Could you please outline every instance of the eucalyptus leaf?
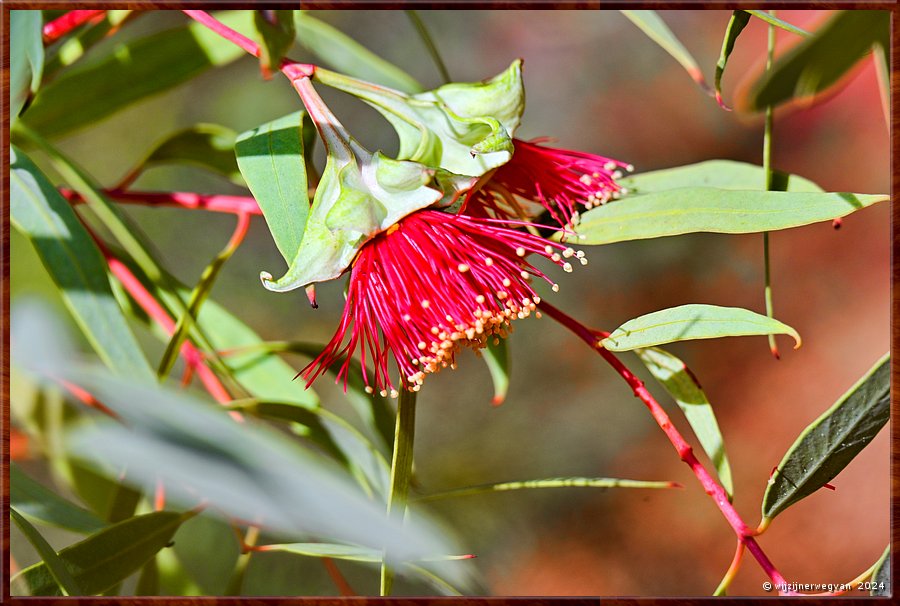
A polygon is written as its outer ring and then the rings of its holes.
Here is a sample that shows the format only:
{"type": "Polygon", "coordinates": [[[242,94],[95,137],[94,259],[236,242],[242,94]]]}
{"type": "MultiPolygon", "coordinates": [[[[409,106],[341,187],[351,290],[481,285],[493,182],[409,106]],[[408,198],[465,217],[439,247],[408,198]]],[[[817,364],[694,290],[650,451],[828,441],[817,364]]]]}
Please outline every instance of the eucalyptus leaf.
{"type": "Polygon", "coordinates": [[[48,51],[49,55],[45,63],[44,72],[47,79],[54,77],[57,72],[74,64],[83,58],[88,51],[120,27],[129,16],[139,16],[141,12],[132,15],[132,10],[105,10],[101,20],[96,22],[92,20],[82,26],[78,30],[71,32],[53,49],[48,51]]]}
{"type": "Polygon", "coordinates": [[[875,566],[872,576],[872,581],[874,585],[870,592],[872,596],[892,596],[891,585],[891,548],[890,543],[875,566]]]}
{"type": "Polygon", "coordinates": [[[742,308],[695,304],[688,304],[646,314],[626,322],[601,341],[602,346],[610,351],[626,351],[678,341],[736,336],[787,334],[795,339],[797,349],[801,344],[800,336],[794,329],[778,321],[742,308]]]}
{"type": "Polygon", "coordinates": [[[382,114],[396,130],[400,140],[398,158],[415,161],[459,175],[478,177],[510,160],[513,149],[512,137],[519,125],[524,107],[521,60],[516,60],[502,73],[486,81],[478,83],[450,83],[430,91],[411,95],[318,68],[313,76],[320,82],[361,98],[382,114]]]}
{"type": "Polygon", "coordinates": [[[578,477],[565,477],[495,483],[478,485],[429,494],[414,500],[422,502],[482,494],[522,490],[566,488],[598,488],[603,489],[618,488],[663,489],[681,487],[677,483],[666,481],[647,481],[612,478],[578,477]]]}
{"type": "Polygon", "coordinates": [[[14,227],[30,239],[49,274],[59,288],[65,303],[89,342],[102,360],[112,369],[124,375],[145,378],[152,376],[152,371],[111,291],[106,263],[93,240],[80,222],[69,204],[28,157],[14,146],[10,147],[10,218],[14,227]]]}
{"type": "Polygon", "coordinates": [[[698,64],[689,52],[660,17],[656,11],[648,10],[621,10],[620,12],[647,35],[651,39],[669,53],[687,72],[690,76],[704,92],[711,93],[710,89],[703,76],[698,64]]]}
{"type": "Polygon", "coordinates": [[[749,12],[741,10],[735,10],[732,15],[727,26],[719,59],[716,65],[714,84],[716,98],[718,102],[723,108],[728,109],[722,100],[721,87],[721,80],[729,58],[734,48],[737,38],[749,22],[751,16],[749,12]]]}
{"type": "MultiPolygon", "coordinates": [[[[14,507],[10,507],[10,516],[19,529],[26,537],[41,557],[42,563],[57,589],[65,596],[80,595],[81,591],[79,584],[74,578],[67,565],[46,540],[27,520],[18,513],[14,507]]],[[[33,596],[37,593],[29,582],[29,591],[33,596]]]]}
{"type": "Polygon", "coordinates": [[[9,82],[9,117],[13,125],[16,121],[30,95],[37,91],[41,81],[44,62],[44,49],[42,39],[42,19],[40,10],[10,10],[9,15],[9,59],[10,63],[9,82]]]}
{"type": "Polygon", "coordinates": [[[889,46],[890,11],[845,10],[837,12],[829,21],[775,62],[771,70],[765,73],[754,85],[749,95],[748,104],[751,110],[760,111],[769,106],[775,106],[793,99],[804,100],[812,97],[832,86],[844,75],[878,42],[883,42],[885,47],[889,46]]]}
{"type": "Polygon", "coordinates": [[[294,259],[302,241],[310,208],[308,193],[309,184],[305,160],[306,149],[312,145],[310,136],[315,134],[306,112],[300,111],[264,124],[241,134],[238,138],[234,150],[241,173],[263,213],[277,247],[288,264],[294,259]]]}
{"type": "MultiPolygon", "coordinates": [[[[168,545],[178,528],[193,513],[155,512],[131,518],[106,528],[59,552],[59,557],[65,564],[80,587],[82,595],[96,595],[112,587],[135,572],[159,551],[168,545]]],[[[62,594],[46,564],[42,562],[24,569],[12,579],[25,581],[32,595],[54,596],[62,594]]]]}
{"type": "Polygon", "coordinates": [[[811,33],[801,28],[776,17],[771,12],[762,10],[747,10],[746,12],[755,17],[765,22],[790,32],[807,38],[811,33]]]}
{"type": "Polygon", "coordinates": [[[10,504],[18,510],[25,517],[35,521],[75,532],[89,534],[97,531],[106,526],[105,522],[91,512],[74,504],[32,479],[20,469],[13,461],[10,465],[10,504]]]}
{"type": "Polygon", "coordinates": [[[254,15],[254,24],[260,43],[260,64],[264,75],[269,78],[273,72],[277,72],[285,54],[293,45],[295,34],[294,15],[292,10],[255,10],[254,15]]]}
{"type": "Polygon", "coordinates": [[[583,214],[576,230],[579,235],[579,244],[603,244],[700,232],[711,232],[737,234],[781,230],[839,218],[879,202],[887,201],[890,196],[868,194],[730,190],[708,187],[684,187],[628,197],[595,208],[583,214]]]}
{"type": "Polygon", "coordinates": [[[791,505],[817,491],[841,472],[875,436],[888,421],[890,413],[890,357],[886,355],[830,408],[804,430],[787,452],[770,480],[763,498],[762,510],[764,521],[772,519],[791,505]]]}
{"type": "Polygon", "coordinates": [[[321,59],[326,64],[347,75],[366,79],[405,92],[413,93],[423,91],[422,86],[410,75],[398,67],[380,57],[334,27],[311,15],[307,11],[297,10],[294,15],[298,42],[306,49],[321,59]]]}
{"type": "Polygon", "coordinates": [[[128,182],[133,181],[135,177],[143,171],[155,166],[170,164],[191,164],[222,175],[238,185],[244,185],[234,154],[234,148],[237,135],[232,129],[216,124],[197,124],[172,134],[157,144],[139,165],[129,173],[128,182]]]}
{"type": "Polygon", "coordinates": [[[500,339],[499,343],[495,344],[491,341],[481,352],[487,366],[491,375],[494,387],[494,395],[492,399],[492,405],[496,406],[503,403],[507,395],[510,381],[511,361],[508,351],[507,339],[500,339]]]}
{"type": "MultiPolygon", "coordinates": [[[[199,23],[192,22],[184,26],[118,44],[108,52],[95,60],[87,61],[62,74],[39,92],[27,113],[27,125],[46,136],[57,138],[102,119],[142,99],[166,91],[195,77],[208,69],[229,64],[245,54],[243,50],[199,23]]],[[[246,31],[251,25],[252,13],[248,11],[228,11],[216,14],[216,18],[229,27],[246,31]]]]}
{"type": "Polygon", "coordinates": [[[724,442],[714,411],[707,397],[696,378],[683,361],[666,351],[658,348],[645,348],[635,352],[654,377],[677,403],[698,439],[704,451],[716,469],[719,480],[730,499],[733,495],[733,481],[729,462],[726,454],[724,442]]]}
{"type": "MultiPolygon", "coordinates": [[[[625,176],[618,182],[633,195],[646,194],[682,188],[697,187],[736,190],[766,190],[766,172],[764,167],[747,163],[728,160],[708,160],[698,163],[625,176]]],[[[775,170],[774,181],[780,185],[773,189],[790,192],[823,192],[823,189],[811,181],[799,176],[775,170]]]]}

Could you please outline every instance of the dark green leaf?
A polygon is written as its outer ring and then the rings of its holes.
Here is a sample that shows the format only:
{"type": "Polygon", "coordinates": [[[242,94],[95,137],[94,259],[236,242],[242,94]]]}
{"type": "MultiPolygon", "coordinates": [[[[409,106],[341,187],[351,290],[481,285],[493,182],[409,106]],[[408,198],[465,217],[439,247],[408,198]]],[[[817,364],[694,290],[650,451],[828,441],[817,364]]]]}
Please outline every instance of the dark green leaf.
{"type": "Polygon", "coordinates": [[[772,69],[761,77],[753,87],[749,95],[748,105],[750,110],[761,111],[767,106],[774,106],[793,99],[808,99],[832,86],[858,62],[872,47],[876,42],[889,40],[890,11],[847,10],[839,12],[813,34],[775,62],[772,69]]]}
{"type": "MultiPolygon", "coordinates": [[[[14,522],[33,546],[42,559],[42,563],[53,584],[53,590],[59,590],[64,596],[81,595],[81,590],[79,584],[74,578],[67,565],[57,553],[32,525],[12,507],[10,507],[10,516],[14,522]]],[[[31,583],[28,578],[30,595],[41,595],[31,583]]]]}
{"type": "Polygon", "coordinates": [[[806,37],[810,36],[812,34],[805,30],[776,17],[768,11],[760,10],[747,10],[746,12],[759,19],[765,22],[795,34],[806,37]]]}
{"type": "Polygon", "coordinates": [[[419,502],[497,492],[502,492],[526,489],[568,488],[574,487],[581,488],[599,488],[604,489],[619,488],[663,489],[681,487],[677,483],[665,481],[645,481],[611,478],[567,477],[486,484],[456,489],[427,495],[416,499],[419,502]]]}
{"type": "Polygon", "coordinates": [[[110,368],[127,376],[142,377],[152,376],[152,372],[129,327],[110,289],[106,263],[89,234],[85,230],[68,203],[24,153],[12,145],[10,172],[10,215],[12,224],[32,241],[44,265],[59,288],[66,304],[81,329],[99,356],[110,368]]]}
{"type": "Polygon", "coordinates": [[[262,211],[277,246],[288,265],[296,255],[303,237],[310,208],[308,192],[308,179],[304,155],[308,140],[307,134],[314,128],[305,111],[299,111],[262,125],[240,135],[234,147],[238,165],[245,180],[262,211]]]}
{"type": "Polygon", "coordinates": [[[414,78],[398,67],[376,55],[345,34],[328,24],[310,15],[304,11],[296,11],[295,17],[297,40],[301,45],[338,71],[408,93],[422,92],[423,88],[414,78]]]}
{"type": "Polygon", "coordinates": [[[763,499],[762,510],[764,521],[773,518],[791,505],[815,492],[836,476],[875,436],[888,421],[890,412],[890,358],[887,354],[861,379],[830,408],[804,430],[785,455],[769,482],[763,499]]]}
{"type": "Polygon", "coordinates": [[[704,451],[716,469],[719,480],[729,497],[733,497],[733,484],[730,466],[725,450],[724,441],[716,419],[715,413],[699,383],[683,361],[668,352],[658,348],[637,349],[636,353],[654,377],[677,403],[698,439],[704,451]]]}
{"type": "Polygon", "coordinates": [[[220,174],[239,185],[244,185],[234,154],[234,146],[237,135],[234,131],[226,127],[214,124],[198,124],[175,133],[159,143],[136,168],[131,171],[124,181],[126,185],[133,182],[139,174],[153,166],[184,163],[198,166],[220,174]]]}
{"type": "Polygon", "coordinates": [[[94,514],[68,501],[29,477],[14,463],[10,463],[10,504],[24,516],[33,520],[75,532],[88,534],[103,528],[106,524],[94,514]]]}
{"type": "MultiPolygon", "coordinates": [[[[49,137],[58,137],[103,118],[141,99],[163,92],[187,81],[212,67],[225,65],[246,54],[240,48],[198,23],[193,22],[188,25],[119,44],[104,56],[66,72],[41,90],[27,113],[27,125],[49,137]]],[[[234,11],[218,14],[217,18],[230,27],[245,31],[249,28],[252,15],[249,11],[234,11]]]]}
{"type": "Polygon", "coordinates": [[[10,102],[9,113],[11,123],[15,124],[18,116],[30,95],[36,91],[41,82],[44,60],[44,49],[42,39],[42,19],[40,10],[11,10],[9,14],[10,39],[9,56],[10,63],[9,98],[10,102]]]}
{"type": "Polygon", "coordinates": [[[270,77],[271,73],[278,71],[282,59],[285,54],[293,45],[295,34],[294,15],[292,10],[255,10],[254,15],[254,25],[258,34],[258,38],[260,42],[260,64],[265,76],[270,77]]]}
{"type": "Polygon", "coordinates": [[[697,63],[689,52],[672,32],[655,11],[647,10],[622,10],[621,13],[629,19],[649,37],[679,62],[693,80],[708,94],[713,94],[707,84],[697,63]]]}
{"type": "Polygon", "coordinates": [[[495,345],[492,341],[488,343],[488,346],[482,350],[482,355],[487,365],[491,375],[494,386],[494,395],[491,403],[496,406],[504,402],[508,392],[511,368],[511,362],[508,352],[507,339],[500,339],[499,343],[495,345]]]}
{"type": "Polygon", "coordinates": [[[872,576],[872,581],[874,585],[870,592],[870,595],[877,596],[888,596],[892,595],[891,588],[891,548],[889,544],[881,557],[875,566],[872,576]]]}
{"type": "Polygon", "coordinates": [[[710,232],[735,234],[781,230],[839,218],[878,202],[887,201],[889,196],[867,194],[764,191],[743,191],[701,187],[688,187],[632,196],[597,207],[584,214],[576,230],[583,238],[578,239],[580,244],[603,244],[700,232],[710,232]]]}
{"type": "MultiPolygon", "coordinates": [[[[710,160],[698,163],[625,176],[618,182],[632,194],[646,194],[681,188],[698,187],[737,190],[766,190],[766,177],[765,168],[756,165],[728,160],[710,160]]],[[[773,189],[791,192],[823,192],[821,188],[811,181],[796,175],[775,171],[775,181],[784,185],[773,189]]]]}
{"type": "Polygon", "coordinates": [[[750,19],[750,13],[742,10],[734,10],[727,26],[719,59],[716,65],[714,84],[717,102],[725,109],[730,109],[723,103],[721,92],[721,79],[725,69],[729,57],[733,50],[735,42],[742,31],[748,23],[750,19]]]}
{"type": "Polygon", "coordinates": [[[653,312],[628,321],[611,333],[601,344],[610,351],[626,351],[678,341],[736,336],[779,334],[788,334],[796,340],[795,348],[801,345],[800,336],[794,329],[778,321],[742,308],[726,307],[698,304],[689,304],[653,312]]]}
{"type": "MultiPolygon", "coordinates": [[[[160,550],[167,546],[181,523],[193,514],[183,514],[171,512],[156,512],[128,519],[98,532],[59,552],[59,557],[66,565],[81,588],[81,595],[96,595],[122,581],[142,566],[160,550]]],[[[32,595],[62,595],[46,564],[42,562],[22,570],[15,578],[20,578],[28,584],[32,595]]]]}
{"type": "Polygon", "coordinates": [[[155,556],[145,564],[141,570],[135,590],[135,596],[157,596],[160,592],[160,582],[159,569],[155,556]]]}

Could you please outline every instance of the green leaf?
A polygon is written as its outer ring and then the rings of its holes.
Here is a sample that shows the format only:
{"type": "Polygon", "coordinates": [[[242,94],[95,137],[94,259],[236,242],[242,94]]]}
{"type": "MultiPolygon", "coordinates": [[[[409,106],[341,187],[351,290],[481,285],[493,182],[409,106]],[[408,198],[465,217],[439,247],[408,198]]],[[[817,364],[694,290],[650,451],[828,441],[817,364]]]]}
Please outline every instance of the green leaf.
{"type": "Polygon", "coordinates": [[[314,130],[305,111],[298,111],[243,133],[238,137],[234,150],[241,173],[262,211],[277,246],[288,265],[296,255],[303,237],[310,206],[307,188],[309,184],[305,163],[306,148],[311,147],[314,130]]]}
{"type": "Polygon", "coordinates": [[[795,34],[806,37],[811,36],[811,33],[801,28],[776,17],[768,11],[760,10],[747,10],[746,12],[755,17],[765,22],[795,34]]]}
{"type": "Polygon", "coordinates": [[[350,76],[358,77],[405,92],[413,93],[423,91],[422,87],[414,78],[398,67],[376,55],[345,34],[328,24],[310,15],[305,11],[295,11],[295,20],[298,43],[335,69],[350,76]]]}
{"type": "Polygon", "coordinates": [[[294,10],[255,10],[254,15],[254,24],[260,43],[260,63],[264,76],[268,78],[274,72],[278,71],[282,59],[293,44],[295,33],[295,28],[293,16],[294,10]]]}
{"type": "Polygon", "coordinates": [[[726,307],[698,304],[689,304],[653,312],[628,321],[622,325],[600,342],[609,351],[626,351],[678,341],[736,336],[787,334],[795,338],[795,348],[801,347],[800,335],[792,328],[778,321],[742,308],[726,307]]]}
{"type": "Polygon", "coordinates": [[[875,565],[872,577],[872,581],[874,585],[870,592],[871,596],[891,596],[891,547],[889,543],[880,559],[875,565]]]}
{"type": "Polygon", "coordinates": [[[49,274],[60,289],[64,301],[84,334],[101,359],[112,369],[126,376],[143,377],[152,376],[152,372],[129,327],[111,291],[105,260],[67,202],[28,157],[14,146],[10,147],[10,215],[12,224],[31,240],[49,274]]]}
{"type": "Polygon", "coordinates": [[[683,361],[668,352],[658,348],[646,348],[635,352],[654,377],[677,403],[698,439],[704,451],[716,469],[719,480],[729,497],[733,497],[733,484],[730,466],[725,449],[724,440],[718,425],[714,410],[696,378],[683,361]]]}
{"type": "Polygon", "coordinates": [[[515,60],[506,71],[486,81],[475,83],[450,83],[433,90],[413,95],[403,93],[322,69],[317,69],[314,78],[327,85],[362,99],[382,114],[396,130],[400,140],[398,158],[415,161],[459,175],[477,177],[509,161],[513,148],[512,138],[519,125],[524,107],[524,92],[521,60],[515,60]]]}
{"type": "Polygon", "coordinates": [[[278,551],[313,557],[324,557],[351,561],[376,563],[381,561],[382,555],[380,550],[347,545],[327,543],[292,543],[288,544],[271,544],[264,547],[261,551],[278,551]]]}
{"type": "MultiPolygon", "coordinates": [[[[137,101],[170,89],[191,79],[212,67],[226,65],[244,55],[244,51],[199,23],[193,22],[187,25],[116,45],[109,53],[63,74],[40,91],[28,112],[26,124],[47,136],[56,138],[104,118],[137,101]]],[[[248,30],[253,15],[248,11],[233,11],[217,14],[217,18],[227,26],[240,30],[248,30]]]]}
{"type": "Polygon", "coordinates": [[[250,215],[242,215],[237,218],[237,226],[233,235],[222,250],[204,270],[199,281],[190,295],[186,311],[180,315],[172,335],[162,356],[157,374],[161,381],[167,377],[175,363],[181,347],[188,335],[190,328],[207,298],[221,270],[233,254],[242,241],[249,226],[250,215]]]}
{"type": "Polygon", "coordinates": [[[10,504],[24,516],[38,522],[80,533],[89,534],[101,529],[107,525],[93,513],[68,501],[29,477],[13,461],[10,465],[10,504]]]}
{"type": "MultiPolygon", "coordinates": [[[[79,584],[73,577],[66,564],[49,544],[31,524],[12,507],[10,507],[10,517],[34,547],[42,559],[42,563],[54,585],[53,589],[58,589],[62,595],[69,596],[82,594],[79,584]]],[[[32,595],[38,594],[34,587],[29,584],[29,590],[32,595]]]]}
{"type": "Polygon", "coordinates": [[[235,159],[234,148],[237,135],[234,131],[226,127],[214,124],[198,124],[172,134],[160,142],[146,157],[140,164],[130,171],[124,181],[126,185],[134,181],[143,171],[156,166],[168,164],[191,164],[221,174],[239,186],[244,184],[235,159]]]}
{"type": "MultiPolygon", "coordinates": [[[[681,188],[698,187],[737,190],[765,190],[766,176],[764,167],[747,163],[728,160],[709,160],[698,163],[625,176],[618,182],[634,195],[653,193],[681,188]]],[[[775,171],[775,181],[781,185],[775,187],[778,191],[799,192],[823,192],[822,188],[811,181],[796,175],[775,171]]]]}
{"type": "Polygon", "coordinates": [[[645,481],[611,478],[572,477],[531,480],[485,484],[434,493],[420,497],[414,500],[421,502],[481,494],[529,489],[566,488],[599,488],[603,489],[616,488],[660,489],[681,487],[678,483],[665,481],[645,481]]]}
{"type": "Polygon", "coordinates": [[[714,84],[716,98],[719,105],[725,109],[729,109],[724,103],[722,99],[721,88],[721,80],[729,57],[733,50],[735,42],[742,31],[750,21],[750,13],[742,10],[735,10],[732,15],[727,26],[719,59],[716,65],[714,84]]]}
{"type": "Polygon", "coordinates": [[[877,41],[889,41],[890,11],[847,10],[838,12],[823,26],[775,62],[772,69],[761,77],[752,88],[748,100],[749,110],[760,111],[770,105],[774,106],[793,99],[806,100],[832,86],[866,54],[877,41]]]}
{"type": "Polygon", "coordinates": [[[690,53],[675,36],[655,11],[649,10],[621,10],[620,12],[667,52],[686,70],[689,75],[706,94],[713,94],[706,82],[698,65],[690,53]]]}
{"type": "Polygon", "coordinates": [[[770,480],[763,498],[762,511],[764,520],[772,519],[791,505],[815,492],[836,476],[870,442],[889,419],[890,397],[890,357],[886,355],[830,408],[804,430],[787,452],[770,480]]]}
{"type": "Polygon", "coordinates": [[[30,95],[37,91],[41,81],[44,62],[44,49],[42,39],[42,19],[40,10],[13,10],[9,12],[10,41],[9,53],[10,65],[9,98],[10,102],[9,113],[11,124],[15,123],[30,95]]]}
{"type": "Polygon", "coordinates": [[[488,367],[494,386],[494,395],[492,401],[492,405],[498,406],[504,402],[508,392],[511,368],[511,362],[508,352],[507,339],[500,339],[496,346],[493,341],[489,342],[487,347],[481,351],[483,357],[488,367]]]}
{"type": "MultiPolygon", "coordinates": [[[[59,552],[59,558],[64,562],[81,589],[80,595],[96,595],[110,588],[136,571],[159,551],[168,545],[177,529],[193,513],[156,512],[131,518],[106,528],[59,552]]],[[[55,583],[46,563],[42,562],[22,570],[14,579],[23,579],[30,588],[31,595],[61,595],[60,589],[55,583]]]]}
{"type": "MultiPolygon", "coordinates": [[[[76,63],[93,47],[117,30],[132,13],[132,10],[107,10],[99,22],[89,22],[66,36],[47,59],[44,68],[45,78],[50,79],[59,71],[76,63]]],[[[140,11],[133,16],[140,16],[140,11]]]]}
{"type": "Polygon", "coordinates": [[[781,230],[842,217],[863,208],[889,199],[888,195],[766,191],[744,191],[702,187],[688,187],[632,196],[593,209],[584,214],[576,230],[579,235],[579,244],[602,244],[702,232],[737,234],[781,230]]]}

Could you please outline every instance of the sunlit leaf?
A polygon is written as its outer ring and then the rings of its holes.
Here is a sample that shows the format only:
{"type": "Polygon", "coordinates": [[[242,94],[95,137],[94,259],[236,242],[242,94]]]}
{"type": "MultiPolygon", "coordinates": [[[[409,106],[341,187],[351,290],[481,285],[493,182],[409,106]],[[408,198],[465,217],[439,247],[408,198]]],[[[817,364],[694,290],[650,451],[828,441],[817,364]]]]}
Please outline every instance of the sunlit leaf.
{"type": "Polygon", "coordinates": [[[649,37],[666,51],[681,65],[704,92],[711,94],[711,90],[705,80],[697,63],[689,52],[668,27],[656,12],[651,10],[622,10],[621,13],[630,20],[649,37]]]}
{"type": "Polygon", "coordinates": [[[142,377],[152,376],[152,372],[129,327],[110,289],[106,263],[92,239],[78,219],[68,203],[24,153],[12,146],[10,150],[10,216],[13,226],[30,239],[48,272],[59,288],[65,303],[88,340],[99,356],[110,368],[127,376],[142,377]]]}
{"type": "Polygon", "coordinates": [[[889,200],[889,196],[866,194],[728,190],[709,187],[687,187],[627,197],[595,208],[585,213],[576,229],[579,236],[578,244],[603,244],[700,232],[711,232],[737,234],[781,230],[839,218],[876,203],[889,200]]]}
{"type": "Polygon", "coordinates": [[[35,481],[22,471],[15,463],[10,463],[10,504],[24,516],[32,520],[80,533],[88,534],[102,529],[106,524],[91,512],[72,503],[35,481]]]}
{"type": "Polygon", "coordinates": [[[738,10],[733,12],[731,17],[727,26],[719,59],[716,65],[714,84],[716,98],[718,103],[725,109],[729,109],[724,103],[722,99],[721,88],[721,80],[729,58],[733,50],[738,37],[750,20],[750,13],[746,11],[738,10]]]}
{"type": "Polygon", "coordinates": [[[763,498],[762,511],[764,519],[772,519],[791,505],[815,492],[839,474],[875,436],[888,421],[890,410],[890,360],[887,354],[831,407],[804,430],[787,452],[771,478],[763,498]]]}
{"type": "Polygon", "coordinates": [[[765,73],[756,83],[749,94],[748,105],[751,110],[760,111],[769,105],[774,106],[793,99],[806,100],[832,86],[845,74],[868,52],[876,42],[883,41],[885,47],[889,46],[890,11],[847,10],[838,12],[824,25],[784,55],[776,60],[771,70],[765,73]]]}
{"type": "MultiPolygon", "coordinates": [[[[624,176],[618,182],[632,194],[646,194],[682,188],[696,187],[738,190],[765,190],[766,178],[765,169],[761,166],[728,160],[709,160],[693,164],[624,176]]],[[[801,176],[775,171],[774,180],[782,186],[772,188],[779,191],[798,192],[823,192],[822,188],[801,176]]],[[[625,199],[630,201],[634,197],[625,199]]]]}
{"type": "MultiPolygon", "coordinates": [[[[27,125],[49,137],[59,137],[110,115],[137,101],[170,89],[189,80],[214,66],[223,66],[246,54],[242,49],[195,21],[184,26],[154,34],[135,40],[120,43],[103,56],[80,65],[62,74],[39,92],[27,113],[27,125]]],[[[252,15],[251,11],[231,11],[217,14],[217,18],[229,27],[246,31],[251,25],[252,15]]]]}
{"type": "Polygon", "coordinates": [[[422,86],[411,76],[398,67],[371,52],[353,39],[332,26],[312,16],[307,11],[295,11],[295,20],[298,43],[321,59],[326,64],[345,74],[361,78],[406,92],[413,93],[423,91],[422,86]]]}
{"type": "MultiPolygon", "coordinates": [[[[159,551],[168,545],[177,529],[193,513],[155,512],[131,518],[106,528],[59,552],[59,558],[64,562],[81,589],[81,595],[96,595],[108,589],[126,578],[142,566],[159,551]]],[[[60,589],[56,584],[46,564],[42,562],[24,569],[14,578],[26,581],[32,595],[61,595],[60,589]]]]}
{"type": "Polygon", "coordinates": [[[240,135],[234,147],[234,153],[243,176],[261,209],[277,246],[288,265],[296,255],[303,237],[310,206],[305,158],[306,149],[311,146],[315,131],[305,112],[300,111],[269,122],[240,135]]]}
{"type": "Polygon", "coordinates": [[[797,348],[801,343],[800,336],[794,329],[778,321],[742,308],[695,304],[689,304],[653,312],[628,321],[612,332],[609,337],[602,340],[601,345],[611,351],[626,351],[678,341],[736,336],[779,334],[788,334],[795,339],[797,348]]]}
{"type": "MultiPolygon", "coordinates": [[[[54,589],[58,589],[63,596],[80,595],[82,590],[70,571],[67,565],[46,540],[14,507],[10,507],[10,516],[16,525],[29,541],[41,557],[43,566],[54,584],[54,589]]],[[[32,595],[40,595],[39,590],[32,585],[31,579],[27,579],[29,591],[32,595]]]]}
{"type": "Polygon", "coordinates": [[[507,395],[510,381],[511,362],[508,351],[507,339],[500,339],[498,343],[489,342],[487,347],[482,350],[482,355],[488,367],[494,386],[494,395],[492,399],[492,405],[499,405],[503,403],[507,395]]]}
{"type": "Polygon", "coordinates": [[[421,502],[499,492],[533,489],[566,488],[598,488],[602,489],[621,488],[656,489],[676,488],[681,486],[675,482],[663,481],[646,481],[611,478],[568,477],[564,478],[554,478],[486,484],[461,488],[429,494],[415,499],[421,502]]]}
{"type": "Polygon", "coordinates": [[[277,72],[283,57],[293,44],[295,35],[294,15],[292,10],[255,10],[254,15],[254,25],[260,41],[260,64],[264,75],[269,78],[273,72],[277,72]]]}
{"type": "Polygon", "coordinates": [[[725,449],[724,441],[713,409],[695,376],[679,358],[659,348],[646,348],[635,352],[654,377],[677,403],[698,439],[704,451],[715,467],[719,480],[729,497],[733,497],[733,484],[730,466],[725,449]]]}
{"type": "Polygon", "coordinates": [[[74,32],[67,35],[55,49],[49,51],[50,55],[45,62],[44,70],[45,76],[49,79],[61,70],[76,63],[92,48],[121,26],[129,16],[140,16],[141,12],[134,13],[130,10],[105,10],[101,20],[97,22],[90,21],[74,32]]]}
{"type": "Polygon", "coordinates": [[[768,11],[760,10],[746,10],[747,13],[765,22],[795,34],[806,37],[811,35],[811,33],[801,28],[776,17],[768,11]]]}

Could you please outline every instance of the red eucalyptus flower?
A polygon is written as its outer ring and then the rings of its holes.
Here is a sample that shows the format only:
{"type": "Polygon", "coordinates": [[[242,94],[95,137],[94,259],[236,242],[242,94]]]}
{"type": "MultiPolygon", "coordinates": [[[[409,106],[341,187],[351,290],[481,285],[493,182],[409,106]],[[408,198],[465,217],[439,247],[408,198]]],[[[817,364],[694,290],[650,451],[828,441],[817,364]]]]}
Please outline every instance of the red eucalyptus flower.
{"type": "Polygon", "coordinates": [[[480,190],[469,198],[465,213],[475,216],[524,219],[533,214],[522,204],[539,203],[560,225],[567,226],[577,221],[578,203],[589,209],[627,193],[615,180],[623,175],[621,170],[632,171],[633,166],[609,158],[581,152],[544,146],[539,144],[549,139],[543,138],[529,142],[514,139],[514,153],[510,161],[496,169],[480,190]]]}
{"type": "Polygon", "coordinates": [[[452,214],[434,210],[422,210],[409,215],[365,244],[352,264],[346,307],[338,330],[323,352],[299,374],[310,384],[335,363],[341,362],[337,380],[345,382],[354,353],[359,349],[366,389],[396,396],[399,385],[391,379],[389,356],[394,358],[403,384],[417,392],[426,375],[455,364],[455,356],[462,346],[480,350],[491,339],[506,338],[512,320],[531,316],[540,300],[531,285],[532,276],[545,279],[556,292],[558,286],[525,259],[529,253],[539,254],[568,271],[573,271],[569,259],[586,264],[583,253],[509,226],[509,221],[452,214]],[[367,364],[374,366],[374,376],[367,376],[367,364]]]}

